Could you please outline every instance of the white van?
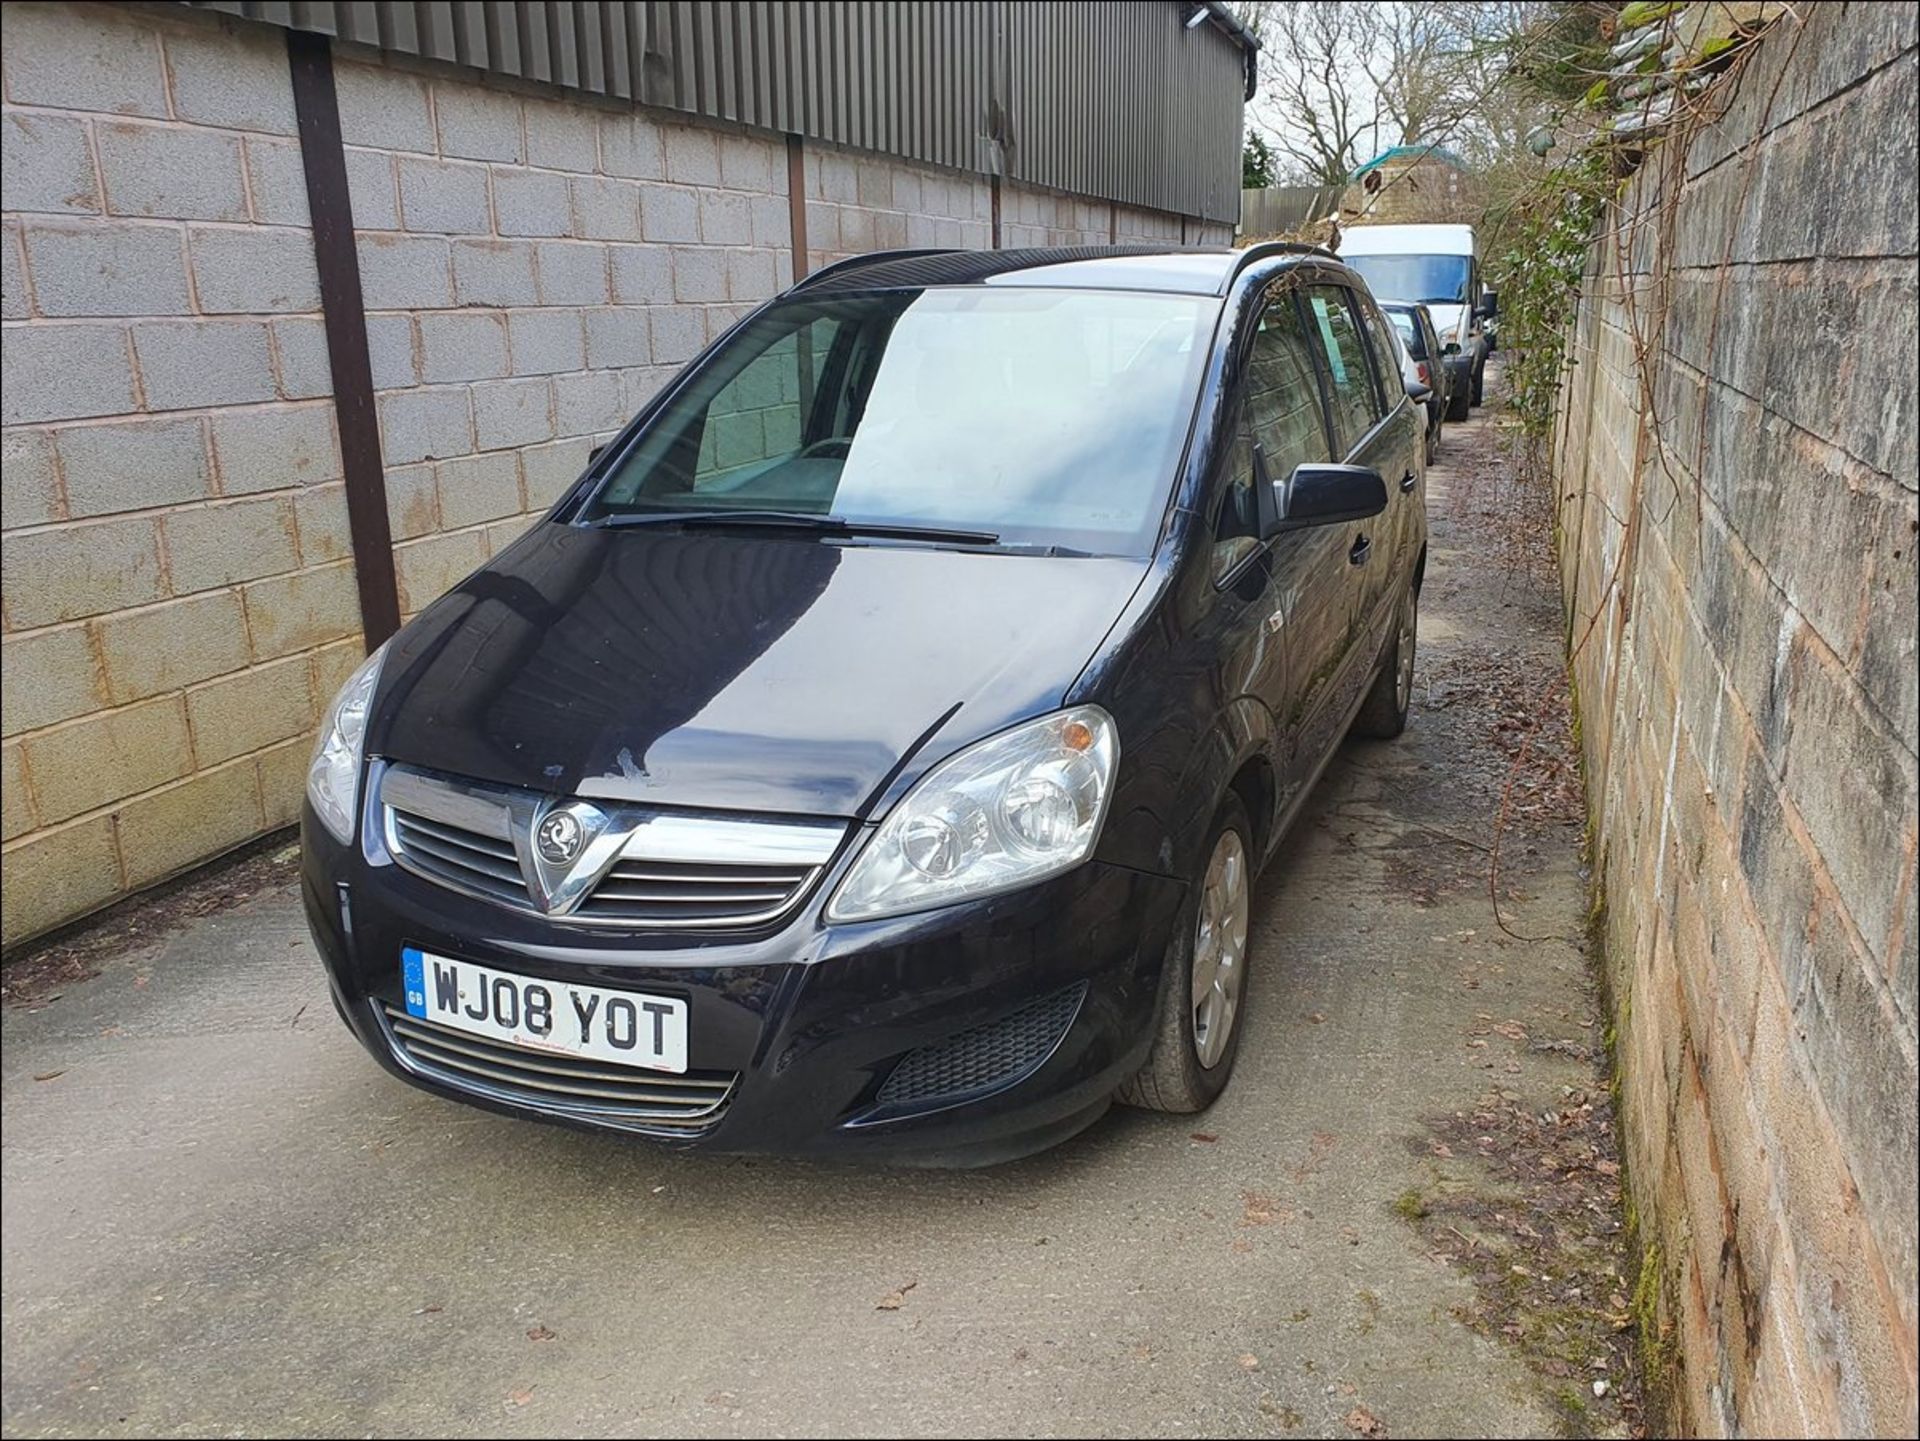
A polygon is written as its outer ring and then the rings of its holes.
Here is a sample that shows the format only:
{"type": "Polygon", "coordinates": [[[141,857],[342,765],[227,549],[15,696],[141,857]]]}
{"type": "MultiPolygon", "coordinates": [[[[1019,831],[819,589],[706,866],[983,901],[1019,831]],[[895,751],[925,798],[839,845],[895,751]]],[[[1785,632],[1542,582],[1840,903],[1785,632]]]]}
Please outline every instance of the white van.
{"type": "Polygon", "coordinates": [[[1462,224],[1385,224],[1358,226],[1345,230],[1337,246],[1340,258],[1364,277],[1377,300],[1426,304],[1432,316],[1450,381],[1449,421],[1466,419],[1470,405],[1481,404],[1485,361],[1490,348],[1483,324],[1497,313],[1497,294],[1482,286],[1474,227],[1462,224]]]}

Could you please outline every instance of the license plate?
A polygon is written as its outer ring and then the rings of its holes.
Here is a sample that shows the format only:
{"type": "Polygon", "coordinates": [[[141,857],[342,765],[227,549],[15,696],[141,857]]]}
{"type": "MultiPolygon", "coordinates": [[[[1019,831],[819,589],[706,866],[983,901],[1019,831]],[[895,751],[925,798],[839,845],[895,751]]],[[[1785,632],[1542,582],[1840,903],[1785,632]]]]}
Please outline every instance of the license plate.
{"type": "Polygon", "coordinates": [[[527,1049],[676,1073],[687,1071],[687,1006],[684,1000],[521,976],[407,947],[402,952],[406,1010],[416,1018],[527,1049]]]}

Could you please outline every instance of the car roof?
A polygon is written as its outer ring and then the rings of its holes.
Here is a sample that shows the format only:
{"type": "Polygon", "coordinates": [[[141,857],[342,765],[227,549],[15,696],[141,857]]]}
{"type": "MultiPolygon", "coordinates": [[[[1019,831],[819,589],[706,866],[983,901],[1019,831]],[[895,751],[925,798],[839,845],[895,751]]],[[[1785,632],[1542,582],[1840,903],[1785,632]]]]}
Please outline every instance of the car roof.
{"type": "Polygon", "coordinates": [[[1343,257],[1397,254],[1423,254],[1478,255],[1476,237],[1472,225],[1447,223],[1362,225],[1347,227],[1342,234],[1337,248],[1343,257]]]}
{"type": "Polygon", "coordinates": [[[995,250],[931,250],[882,252],[854,257],[818,270],[795,285],[788,293],[819,295],[860,291],[975,285],[1148,291],[1211,296],[1225,295],[1235,275],[1251,261],[1269,254],[1336,261],[1334,255],[1316,247],[1269,244],[1238,249],[1134,246],[1066,247],[995,250]]]}

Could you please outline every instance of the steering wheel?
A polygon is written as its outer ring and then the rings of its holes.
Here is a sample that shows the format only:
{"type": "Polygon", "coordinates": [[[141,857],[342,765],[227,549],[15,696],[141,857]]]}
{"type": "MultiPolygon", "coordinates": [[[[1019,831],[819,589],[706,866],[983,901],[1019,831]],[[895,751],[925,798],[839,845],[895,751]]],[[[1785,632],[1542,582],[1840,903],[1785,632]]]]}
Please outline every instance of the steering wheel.
{"type": "Polygon", "coordinates": [[[853,436],[840,436],[821,439],[806,446],[797,454],[796,459],[845,459],[850,452],[853,436]]]}

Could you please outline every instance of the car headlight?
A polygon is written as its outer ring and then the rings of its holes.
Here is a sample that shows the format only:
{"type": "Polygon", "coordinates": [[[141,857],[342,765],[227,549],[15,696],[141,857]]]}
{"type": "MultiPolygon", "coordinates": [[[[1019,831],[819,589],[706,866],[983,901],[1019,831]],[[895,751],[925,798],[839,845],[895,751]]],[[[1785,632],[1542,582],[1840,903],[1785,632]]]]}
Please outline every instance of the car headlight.
{"type": "Polygon", "coordinates": [[[350,844],[353,838],[359,777],[370,702],[376,687],[386,649],[382,644],[352,673],[324,715],[309,768],[306,792],[316,814],[328,831],[343,844],[350,844]]]}
{"type": "Polygon", "coordinates": [[[1038,718],[980,742],[941,763],[912,787],[866,842],[827,908],[829,921],[861,920],[903,913],[1000,892],[1070,869],[1092,853],[1110,800],[1119,747],[1112,717],[1098,707],[1081,706],[1038,718]]]}

